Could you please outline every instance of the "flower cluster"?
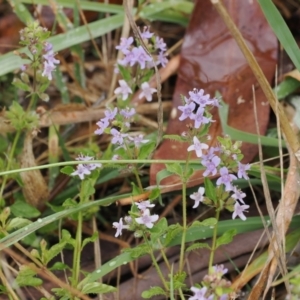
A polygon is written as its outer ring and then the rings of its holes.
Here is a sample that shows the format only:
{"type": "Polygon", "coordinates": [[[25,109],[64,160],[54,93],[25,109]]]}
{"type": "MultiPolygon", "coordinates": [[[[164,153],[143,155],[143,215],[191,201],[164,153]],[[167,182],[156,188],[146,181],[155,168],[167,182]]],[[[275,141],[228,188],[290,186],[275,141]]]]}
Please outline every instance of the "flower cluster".
{"type": "MultiPolygon", "coordinates": [[[[90,163],[86,164],[78,164],[75,171],[70,174],[72,176],[79,176],[79,177],[82,181],[85,177],[85,175],[90,175],[92,171],[98,168],[101,168],[102,164],[98,163],[90,163]]],[[[94,159],[93,157],[89,156],[85,156],[81,154],[75,159],[78,161],[93,161],[94,159]]]]}
{"type": "Polygon", "coordinates": [[[136,87],[140,87],[141,91],[139,95],[139,99],[145,97],[148,102],[152,101],[152,96],[157,90],[151,87],[147,81],[153,72],[151,69],[155,65],[165,67],[168,60],[166,56],[166,45],[163,40],[163,39],[156,36],[150,32],[148,27],[144,27],[143,32],[139,32],[143,40],[143,44],[146,45],[149,52],[146,52],[142,45],[137,40],[135,47],[133,37],[125,38],[121,38],[120,44],[115,48],[122,52],[124,57],[118,61],[118,67],[117,72],[120,72],[127,81],[123,79],[119,80],[119,87],[116,88],[114,92],[118,97],[125,101],[129,98],[129,94],[132,94],[136,87]],[[133,73],[134,71],[138,71],[139,79],[138,81],[134,80],[128,80],[129,77],[134,78],[133,73]]]}
{"type": "MultiPolygon", "coordinates": [[[[211,108],[220,106],[218,99],[214,98],[211,99],[209,94],[205,94],[203,90],[194,89],[193,91],[189,92],[189,98],[183,97],[185,104],[177,108],[182,112],[179,120],[191,119],[194,123],[194,126],[189,135],[193,142],[187,149],[187,151],[194,151],[204,168],[203,177],[214,176],[219,176],[216,182],[217,187],[221,187],[224,188],[225,192],[232,192],[231,198],[235,203],[233,207],[233,213],[232,218],[234,219],[238,216],[243,220],[247,220],[243,212],[249,208],[249,206],[245,204],[243,199],[246,195],[233,185],[233,181],[240,178],[248,179],[247,171],[250,169],[250,164],[241,164],[242,155],[239,148],[241,144],[237,142],[233,144],[232,143],[229,137],[219,138],[220,145],[216,147],[209,147],[205,142],[204,144],[198,136],[202,129],[209,126],[213,121],[209,112],[211,108]],[[237,172],[237,176],[231,173],[232,169],[237,172]]],[[[205,190],[202,186],[197,192],[192,194],[190,198],[195,201],[193,208],[198,207],[199,203],[205,200],[204,194],[205,190]]]]}
{"type": "Polygon", "coordinates": [[[151,229],[154,225],[153,223],[157,221],[159,217],[159,216],[155,214],[151,216],[149,208],[151,208],[155,206],[154,204],[151,204],[150,200],[146,200],[144,201],[135,203],[135,204],[139,210],[139,212],[138,217],[135,213],[131,213],[135,216],[128,216],[124,218],[127,225],[123,225],[123,218],[120,218],[119,222],[115,222],[113,223],[113,227],[117,229],[115,236],[116,237],[121,236],[122,234],[122,230],[131,228],[129,229],[135,230],[137,226],[136,225],[136,224],[141,225],[143,225],[149,229],[151,229]],[[132,221],[134,220],[135,222],[132,221]]]}
{"type": "Polygon", "coordinates": [[[106,117],[102,118],[96,123],[98,127],[94,133],[98,135],[102,135],[104,133],[108,133],[112,135],[111,143],[116,145],[119,147],[123,147],[133,145],[137,148],[146,143],[150,140],[146,140],[142,134],[133,136],[123,132],[130,128],[130,123],[136,113],[136,109],[127,107],[119,110],[116,106],[114,109],[107,109],[104,113],[106,117]],[[122,128],[117,130],[115,127],[122,128]]]}
{"type": "Polygon", "coordinates": [[[228,300],[229,298],[228,292],[231,282],[221,277],[229,271],[222,265],[217,265],[212,267],[212,272],[204,277],[202,282],[203,288],[191,287],[191,291],[195,294],[188,300],[211,300],[215,299],[222,300],[228,300]],[[223,294],[219,295],[222,290],[223,294]]]}
{"type": "Polygon", "coordinates": [[[52,80],[52,72],[54,71],[56,67],[55,65],[60,63],[59,60],[58,60],[54,58],[55,54],[53,51],[53,47],[51,43],[47,42],[44,43],[43,52],[44,52],[43,57],[44,61],[43,62],[44,70],[43,68],[42,76],[46,77],[49,79],[47,80],[52,80]]]}

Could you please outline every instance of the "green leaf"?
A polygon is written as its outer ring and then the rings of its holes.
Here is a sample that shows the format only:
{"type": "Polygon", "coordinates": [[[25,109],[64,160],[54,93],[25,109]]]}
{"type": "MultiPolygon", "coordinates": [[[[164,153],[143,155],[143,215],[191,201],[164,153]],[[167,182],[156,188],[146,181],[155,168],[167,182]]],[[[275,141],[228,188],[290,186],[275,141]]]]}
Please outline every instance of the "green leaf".
{"type": "Polygon", "coordinates": [[[219,221],[215,218],[208,218],[206,219],[201,222],[203,226],[205,226],[214,227],[218,222],[219,221]]]}
{"type": "Polygon", "coordinates": [[[211,180],[207,177],[204,178],[205,190],[205,195],[210,199],[215,202],[217,201],[216,192],[216,188],[213,184],[211,180]]]}
{"type": "Polygon", "coordinates": [[[182,142],[186,142],[186,139],[178,135],[165,135],[164,134],[163,139],[168,139],[174,141],[182,142]]]}
{"type": "Polygon", "coordinates": [[[186,252],[192,251],[205,248],[210,249],[211,249],[209,245],[210,244],[204,243],[195,243],[193,244],[186,249],[186,252]]]}
{"type": "Polygon", "coordinates": [[[126,83],[130,83],[132,80],[132,76],[130,72],[130,69],[118,64],[118,68],[120,72],[121,75],[126,82],[126,83]]]}
{"type": "Polygon", "coordinates": [[[151,298],[155,296],[161,295],[165,296],[167,295],[165,291],[161,287],[157,286],[154,286],[147,290],[143,291],[142,296],[141,294],[142,298],[147,299],[151,298]]]}
{"type": "Polygon", "coordinates": [[[49,270],[54,271],[63,271],[69,269],[70,269],[69,266],[61,262],[55,262],[52,267],[49,268],[49,270]]]}
{"type": "Polygon", "coordinates": [[[19,78],[15,77],[12,83],[15,86],[20,89],[24,91],[31,92],[31,87],[27,84],[20,80],[19,78]]]}
{"type": "Polygon", "coordinates": [[[88,294],[92,293],[95,294],[100,294],[109,293],[117,291],[117,290],[115,287],[97,282],[92,282],[94,283],[89,283],[85,284],[81,291],[82,291],[83,294],[88,294]]]}
{"type": "Polygon", "coordinates": [[[144,244],[141,244],[133,248],[128,248],[124,249],[125,254],[126,253],[130,253],[131,257],[135,259],[145,254],[148,254],[150,250],[148,245],[144,244]]]}
{"type": "Polygon", "coordinates": [[[33,222],[29,220],[24,218],[17,217],[12,219],[7,223],[6,229],[8,232],[14,229],[22,228],[23,227],[28,225],[32,223],[33,222]]]}
{"type": "Polygon", "coordinates": [[[20,270],[16,278],[16,280],[17,284],[21,287],[26,286],[35,286],[33,287],[39,286],[43,284],[43,280],[39,278],[35,277],[36,276],[36,272],[30,268],[30,266],[34,267],[34,265],[33,263],[29,263],[29,265],[22,265],[20,266],[20,270]]]}
{"type": "Polygon", "coordinates": [[[174,288],[175,290],[180,288],[184,288],[186,286],[184,282],[186,280],[186,276],[187,276],[185,272],[182,272],[178,273],[173,276],[173,280],[174,288]]]}
{"type": "Polygon", "coordinates": [[[43,254],[44,259],[43,260],[44,265],[46,265],[64,249],[66,245],[66,242],[64,241],[60,241],[59,243],[52,246],[49,250],[45,250],[43,254]]]}
{"type": "Polygon", "coordinates": [[[18,200],[10,207],[13,215],[17,217],[31,218],[35,218],[39,216],[41,214],[39,210],[24,201],[18,200]]]}
{"type": "Polygon", "coordinates": [[[277,97],[279,100],[284,98],[288,96],[300,88],[300,81],[299,81],[292,77],[286,77],[279,85],[274,88],[274,92],[277,97]]]}
{"type": "Polygon", "coordinates": [[[83,180],[81,184],[81,191],[80,195],[82,198],[81,197],[81,202],[84,203],[88,201],[90,196],[94,194],[95,192],[94,184],[94,180],[90,179],[85,179],[87,180],[83,180]]]}
{"type": "Polygon", "coordinates": [[[149,198],[149,200],[154,200],[158,198],[159,196],[160,198],[160,189],[158,188],[153,188],[150,193],[149,198]]]}
{"type": "Polygon", "coordinates": [[[216,248],[218,248],[220,246],[226,244],[230,244],[228,243],[232,242],[233,237],[237,234],[237,233],[236,229],[231,229],[225,232],[219,237],[217,239],[216,244],[216,248]]]}
{"type": "Polygon", "coordinates": [[[183,171],[181,165],[178,163],[173,163],[171,164],[166,164],[166,167],[168,171],[181,177],[183,176],[183,171]]]}
{"type": "Polygon", "coordinates": [[[165,236],[164,246],[168,246],[168,245],[174,238],[176,236],[183,231],[183,227],[179,224],[178,223],[176,224],[170,225],[167,231],[166,238],[165,236]]]}
{"type": "Polygon", "coordinates": [[[82,245],[82,249],[83,249],[85,245],[91,242],[95,242],[99,237],[98,233],[96,232],[94,232],[92,236],[84,239],[82,245]]]}
{"type": "Polygon", "coordinates": [[[150,143],[144,144],[141,146],[139,151],[138,158],[141,159],[147,159],[152,153],[155,150],[156,144],[157,143],[151,142],[150,143]]]}

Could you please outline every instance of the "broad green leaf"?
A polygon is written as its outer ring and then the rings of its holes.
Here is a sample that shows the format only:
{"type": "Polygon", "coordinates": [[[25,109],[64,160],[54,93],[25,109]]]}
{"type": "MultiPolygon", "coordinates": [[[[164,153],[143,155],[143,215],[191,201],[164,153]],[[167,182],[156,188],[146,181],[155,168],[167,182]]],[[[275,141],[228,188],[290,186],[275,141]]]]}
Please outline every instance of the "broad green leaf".
{"type": "Polygon", "coordinates": [[[29,204],[24,201],[18,200],[10,207],[11,211],[12,214],[17,217],[31,218],[35,218],[39,216],[41,214],[39,210],[29,204]]]}
{"type": "Polygon", "coordinates": [[[92,282],[94,283],[89,283],[85,284],[81,291],[85,294],[100,294],[109,293],[117,291],[117,290],[115,287],[97,282],[92,282]]]}
{"type": "Polygon", "coordinates": [[[39,278],[35,277],[36,276],[36,272],[32,270],[33,269],[29,267],[35,265],[33,263],[29,263],[29,265],[22,265],[20,266],[20,270],[16,278],[16,281],[17,283],[20,287],[25,286],[39,286],[43,284],[43,280],[39,278]]]}
{"type": "Polygon", "coordinates": [[[204,178],[205,191],[205,195],[210,199],[215,202],[217,201],[216,191],[216,187],[213,184],[211,180],[207,177],[204,178]]]}
{"type": "Polygon", "coordinates": [[[24,218],[17,217],[12,219],[7,223],[6,229],[8,232],[14,229],[18,229],[25,226],[26,226],[33,222],[29,220],[24,218]]]}
{"type": "Polygon", "coordinates": [[[205,248],[210,249],[211,249],[209,245],[206,243],[195,243],[193,244],[186,249],[186,253],[187,252],[191,251],[205,248]]]}
{"type": "Polygon", "coordinates": [[[229,244],[231,242],[232,242],[233,237],[237,234],[237,230],[235,229],[231,229],[227,231],[222,234],[221,236],[217,238],[216,245],[217,248],[222,245],[229,244]]]}
{"type": "Polygon", "coordinates": [[[158,286],[154,286],[147,290],[143,291],[141,296],[143,297],[141,298],[147,299],[151,298],[155,296],[161,295],[166,296],[166,292],[162,288],[158,286]]]}

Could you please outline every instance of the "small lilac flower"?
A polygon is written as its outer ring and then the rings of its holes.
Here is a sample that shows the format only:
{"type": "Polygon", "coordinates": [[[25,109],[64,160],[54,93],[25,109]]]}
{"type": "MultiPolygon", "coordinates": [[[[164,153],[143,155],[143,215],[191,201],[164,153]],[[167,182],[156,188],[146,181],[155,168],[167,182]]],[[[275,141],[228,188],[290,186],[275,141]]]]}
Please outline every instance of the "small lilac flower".
{"type": "Polygon", "coordinates": [[[206,287],[204,287],[200,289],[195,287],[191,287],[191,290],[194,294],[194,296],[188,298],[188,300],[207,300],[207,298],[205,296],[206,293],[208,288],[206,287]]]}
{"type": "Polygon", "coordinates": [[[242,213],[251,206],[247,205],[240,205],[237,200],[234,206],[234,211],[232,217],[232,219],[235,219],[237,215],[239,217],[244,221],[246,220],[246,216],[242,213]]]}
{"type": "Polygon", "coordinates": [[[148,143],[149,141],[150,140],[145,140],[144,141],[143,136],[141,133],[140,135],[132,137],[131,136],[127,137],[129,138],[129,140],[133,141],[133,142],[135,146],[135,147],[139,147],[142,144],[148,143]]]}
{"type": "Polygon", "coordinates": [[[139,202],[135,202],[135,203],[137,206],[141,211],[145,211],[148,208],[154,207],[155,205],[156,204],[151,204],[150,200],[146,200],[146,201],[139,202]]]}
{"type": "Polygon", "coordinates": [[[162,52],[159,52],[157,59],[158,59],[158,63],[156,64],[160,64],[163,66],[161,67],[166,67],[167,64],[169,60],[168,60],[166,55],[165,53],[161,51],[162,52]]]}
{"type": "Polygon", "coordinates": [[[22,72],[26,71],[27,67],[27,66],[28,65],[25,64],[21,65],[20,69],[22,72]]]}
{"type": "Polygon", "coordinates": [[[46,60],[44,63],[44,68],[42,74],[43,77],[47,77],[49,79],[47,80],[52,80],[52,71],[56,70],[55,69],[55,65],[51,64],[49,64],[46,60]]]}
{"type": "Polygon", "coordinates": [[[81,180],[83,180],[85,175],[89,175],[91,174],[90,170],[85,166],[87,165],[79,164],[78,163],[76,171],[75,171],[69,175],[74,176],[78,175],[81,180]]]}
{"type": "Polygon", "coordinates": [[[152,37],[154,33],[150,33],[149,30],[149,29],[146,25],[143,29],[143,32],[140,31],[140,36],[141,34],[142,39],[148,39],[152,37]]]}
{"type": "Polygon", "coordinates": [[[138,218],[135,219],[138,224],[140,224],[144,225],[148,228],[152,228],[153,227],[153,223],[157,221],[159,217],[157,214],[151,216],[150,213],[149,209],[145,209],[142,213],[142,216],[138,218]]]}
{"type": "Polygon", "coordinates": [[[132,117],[136,114],[136,110],[133,108],[126,107],[125,109],[121,109],[120,112],[120,113],[124,118],[128,119],[132,117]]]}
{"type": "Polygon", "coordinates": [[[212,101],[210,99],[210,94],[204,95],[204,90],[202,89],[199,90],[195,89],[191,92],[189,92],[190,98],[195,102],[201,107],[203,108],[208,105],[211,105],[212,103],[212,101]]]}
{"type": "Polygon", "coordinates": [[[203,196],[205,191],[205,188],[203,187],[199,187],[198,192],[193,193],[193,194],[189,197],[195,201],[195,203],[193,207],[193,208],[197,208],[199,206],[200,202],[202,202],[204,198],[203,196]]]}
{"type": "Polygon", "coordinates": [[[239,162],[238,165],[238,178],[243,178],[247,180],[249,179],[248,175],[247,175],[246,171],[250,169],[251,166],[248,164],[243,164],[239,162]]]}
{"type": "Polygon", "coordinates": [[[182,121],[186,119],[187,118],[191,118],[193,114],[193,112],[196,106],[195,103],[191,102],[189,103],[187,103],[183,106],[178,106],[178,108],[181,112],[182,110],[182,114],[179,118],[180,121],[182,121]]]}
{"type": "Polygon", "coordinates": [[[116,49],[119,50],[125,54],[128,52],[128,49],[133,42],[133,37],[126,38],[122,37],[121,36],[121,40],[120,45],[116,46],[116,49]]]}
{"type": "Polygon", "coordinates": [[[54,56],[55,55],[53,51],[50,51],[48,52],[44,55],[43,56],[45,60],[47,60],[48,63],[53,65],[54,66],[55,64],[59,64],[60,63],[59,60],[55,59],[54,56]]]}
{"type": "Polygon", "coordinates": [[[238,187],[234,186],[233,191],[234,193],[231,197],[235,199],[240,201],[241,203],[245,204],[244,200],[242,199],[246,197],[246,194],[240,190],[236,188],[238,187]]]}
{"type": "Polygon", "coordinates": [[[130,87],[128,85],[125,80],[119,80],[119,84],[120,86],[114,90],[114,93],[117,95],[122,95],[122,100],[126,100],[128,97],[128,95],[132,93],[132,91],[130,87]]]}
{"type": "Polygon", "coordinates": [[[120,159],[120,156],[116,154],[112,156],[114,157],[111,158],[111,160],[115,160],[113,161],[118,160],[120,159]]]}
{"type": "Polygon", "coordinates": [[[102,119],[95,124],[99,127],[99,128],[94,131],[95,134],[99,135],[103,134],[105,129],[109,126],[109,123],[107,119],[105,118],[102,119]]]}
{"type": "Polygon", "coordinates": [[[137,98],[142,99],[144,96],[148,102],[152,101],[152,94],[158,91],[154,88],[152,88],[150,87],[148,82],[143,82],[145,83],[142,83],[141,87],[142,91],[139,96],[139,97],[137,98]]]}
{"type": "Polygon", "coordinates": [[[166,45],[166,44],[163,39],[164,38],[161,38],[157,36],[155,38],[155,49],[158,49],[162,51],[160,52],[165,52],[167,50],[166,45]]]}
{"type": "Polygon", "coordinates": [[[204,158],[202,159],[206,161],[208,160],[212,160],[213,157],[217,155],[214,153],[219,152],[220,152],[220,148],[218,147],[210,147],[206,154],[203,154],[202,158],[204,158]]]}
{"type": "Polygon", "coordinates": [[[220,170],[220,173],[221,177],[217,180],[216,184],[219,185],[224,184],[225,186],[225,190],[228,191],[233,190],[232,181],[237,179],[238,178],[234,175],[229,173],[228,169],[226,167],[222,167],[220,170]]]}
{"type": "Polygon", "coordinates": [[[122,60],[118,60],[118,64],[122,65],[123,66],[128,66],[128,65],[132,67],[136,62],[135,54],[134,54],[132,50],[127,50],[125,56],[122,60]]]}
{"type": "Polygon", "coordinates": [[[220,107],[220,103],[219,99],[215,98],[211,99],[211,105],[216,107],[220,107]]]}
{"type": "Polygon", "coordinates": [[[207,149],[210,147],[207,144],[203,143],[202,144],[196,136],[194,136],[193,139],[194,144],[189,146],[187,149],[187,151],[192,151],[193,149],[196,153],[196,156],[199,157],[203,156],[202,155],[202,151],[203,149],[207,149]]]}
{"type": "Polygon", "coordinates": [[[194,126],[197,130],[202,124],[206,124],[211,122],[211,118],[208,118],[204,116],[204,108],[200,107],[199,107],[196,113],[191,116],[191,120],[192,118],[195,122],[194,126]]]}
{"type": "Polygon", "coordinates": [[[236,154],[232,154],[232,158],[235,160],[237,160],[237,155],[236,154]]]}
{"type": "Polygon", "coordinates": [[[127,137],[128,135],[129,134],[124,134],[120,132],[114,128],[113,127],[110,131],[110,132],[113,136],[112,141],[111,139],[112,144],[116,144],[118,143],[119,145],[123,145],[124,141],[124,137],[127,137]]]}
{"type": "MultiPolygon", "coordinates": [[[[95,170],[97,168],[103,167],[101,163],[94,163],[92,164],[84,164],[83,166],[90,171],[95,170]]],[[[94,160],[94,157],[89,156],[85,156],[81,154],[76,158],[76,160],[81,161],[90,161],[94,160]]]]}
{"type": "Polygon", "coordinates": [[[225,269],[223,264],[219,265],[216,265],[212,267],[212,268],[214,272],[214,273],[218,274],[216,273],[220,274],[220,278],[221,277],[227,273],[228,273],[228,269],[226,267],[225,269]]]}
{"type": "Polygon", "coordinates": [[[220,164],[221,160],[218,156],[214,156],[211,160],[204,160],[204,159],[201,161],[202,165],[206,167],[206,169],[203,174],[204,177],[208,176],[210,173],[212,176],[216,175],[217,171],[217,166],[220,164]]]}
{"type": "Polygon", "coordinates": [[[113,223],[113,227],[117,229],[115,236],[116,237],[121,236],[122,234],[122,230],[125,229],[129,228],[129,226],[127,225],[123,225],[123,221],[121,217],[119,221],[120,222],[115,222],[113,223]]]}
{"type": "Polygon", "coordinates": [[[105,117],[108,120],[113,120],[115,117],[118,111],[118,109],[116,106],[113,110],[111,109],[106,110],[104,111],[105,117]]]}
{"type": "Polygon", "coordinates": [[[49,52],[53,50],[53,45],[51,43],[47,42],[45,42],[44,45],[43,49],[45,52],[49,52]]]}
{"type": "Polygon", "coordinates": [[[143,71],[144,68],[145,70],[146,64],[146,62],[148,62],[152,61],[152,59],[145,51],[142,46],[140,46],[132,49],[132,53],[134,57],[134,59],[133,61],[138,63],[143,71]]]}

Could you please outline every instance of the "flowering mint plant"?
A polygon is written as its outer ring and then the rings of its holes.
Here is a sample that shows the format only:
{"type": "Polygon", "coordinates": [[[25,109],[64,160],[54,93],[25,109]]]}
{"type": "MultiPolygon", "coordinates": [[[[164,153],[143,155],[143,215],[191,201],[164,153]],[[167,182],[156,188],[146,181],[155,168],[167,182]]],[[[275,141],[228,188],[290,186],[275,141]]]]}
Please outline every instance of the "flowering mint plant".
{"type": "Polygon", "coordinates": [[[37,21],[31,23],[26,27],[20,31],[20,44],[26,47],[26,52],[16,52],[16,54],[27,61],[20,67],[21,71],[20,78],[14,78],[13,84],[19,88],[30,93],[32,95],[37,96],[44,101],[48,101],[49,97],[45,92],[50,83],[54,71],[59,62],[55,57],[55,53],[53,50],[53,45],[46,40],[50,37],[50,33],[47,28],[41,27],[37,21]],[[33,75],[32,81],[27,74],[26,70],[32,70],[33,75]]]}

